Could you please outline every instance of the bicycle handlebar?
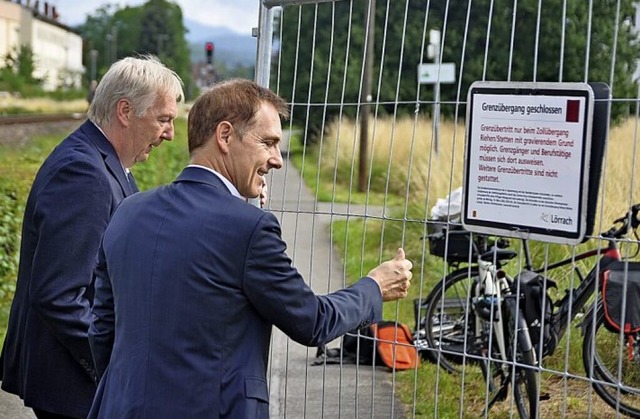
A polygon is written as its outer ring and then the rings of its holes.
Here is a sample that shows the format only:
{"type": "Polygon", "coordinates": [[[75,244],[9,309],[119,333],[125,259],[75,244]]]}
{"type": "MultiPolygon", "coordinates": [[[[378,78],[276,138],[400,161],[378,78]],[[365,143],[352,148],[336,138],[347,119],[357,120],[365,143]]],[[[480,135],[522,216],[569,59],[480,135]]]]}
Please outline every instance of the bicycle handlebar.
{"type": "Polygon", "coordinates": [[[614,220],[614,224],[622,224],[619,228],[613,227],[601,235],[604,237],[613,238],[620,238],[627,234],[630,228],[635,231],[640,225],[640,220],[639,216],[640,210],[640,203],[639,203],[632,206],[628,212],[622,217],[614,220]]]}

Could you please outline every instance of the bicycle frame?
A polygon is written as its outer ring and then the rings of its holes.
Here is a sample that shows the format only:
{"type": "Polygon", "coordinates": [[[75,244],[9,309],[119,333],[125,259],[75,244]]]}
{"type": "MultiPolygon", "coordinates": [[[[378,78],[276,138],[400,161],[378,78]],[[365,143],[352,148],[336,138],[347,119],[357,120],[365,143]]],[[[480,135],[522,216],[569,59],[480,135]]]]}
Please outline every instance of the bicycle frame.
{"type": "MultiPolygon", "coordinates": [[[[518,315],[518,306],[517,295],[512,292],[511,284],[513,280],[494,263],[482,260],[479,256],[478,263],[479,280],[475,288],[475,296],[473,300],[473,306],[476,311],[475,322],[475,342],[480,344],[483,351],[484,358],[492,362],[492,357],[495,352],[491,349],[494,344],[498,346],[499,365],[504,374],[504,379],[498,389],[485,406],[485,414],[497,401],[506,399],[507,392],[512,380],[512,357],[515,353],[508,353],[508,339],[514,338],[517,342],[513,342],[513,347],[518,347],[523,351],[531,351],[532,346],[526,322],[523,316],[518,315]],[[514,320],[516,330],[512,332],[506,329],[505,313],[514,320]],[[490,307],[489,312],[478,312],[480,307],[490,307]],[[483,343],[484,333],[487,333],[488,341],[483,343]],[[490,299],[487,306],[486,298],[490,299]],[[485,330],[488,324],[489,331],[485,330]]],[[[535,351],[532,352],[533,365],[537,364],[535,351]]],[[[491,385],[488,380],[487,386],[491,385]]]]}
{"type": "MultiPolygon", "coordinates": [[[[497,274],[498,269],[496,265],[491,262],[482,260],[478,257],[479,280],[475,288],[475,295],[473,300],[475,308],[484,299],[489,298],[489,307],[491,307],[488,319],[480,315],[475,316],[475,336],[476,340],[482,338],[483,329],[483,323],[487,321],[491,324],[490,328],[495,333],[496,341],[499,347],[499,351],[503,362],[507,360],[506,348],[502,324],[503,318],[502,307],[501,302],[503,298],[502,294],[509,290],[509,285],[505,277],[500,278],[497,274]]],[[[493,341],[489,340],[489,350],[493,341]]]]}
{"type": "MultiPolygon", "coordinates": [[[[557,344],[562,338],[566,332],[570,321],[574,318],[576,313],[583,309],[591,297],[598,291],[597,287],[597,279],[600,273],[611,263],[615,261],[621,260],[621,254],[615,242],[610,240],[608,245],[584,252],[573,257],[556,262],[542,268],[533,269],[534,272],[543,274],[554,269],[582,260],[594,257],[600,257],[586,277],[583,277],[581,272],[575,269],[580,281],[577,287],[572,288],[567,291],[564,297],[554,304],[559,309],[552,314],[550,321],[551,338],[549,342],[544,342],[542,356],[551,355],[555,351],[557,344]]],[[[529,265],[529,252],[527,247],[525,253],[529,265]]]]}
{"type": "MultiPolygon", "coordinates": [[[[483,337],[484,327],[484,323],[488,322],[490,326],[489,333],[493,332],[495,336],[499,351],[500,356],[502,361],[508,361],[506,350],[507,346],[505,342],[502,307],[502,302],[505,295],[511,293],[510,279],[501,269],[503,262],[516,255],[503,259],[499,258],[497,253],[489,260],[482,259],[490,253],[481,254],[477,248],[475,243],[473,243],[474,249],[476,255],[476,264],[478,271],[478,282],[475,287],[473,299],[473,306],[477,313],[475,317],[474,334],[477,344],[483,337]],[[480,308],[489,309],[489,313],[483,313],[479,312],[480,308]]],[[[492,340],[490,337],[487,349],[491,351],[492,340]]]]}

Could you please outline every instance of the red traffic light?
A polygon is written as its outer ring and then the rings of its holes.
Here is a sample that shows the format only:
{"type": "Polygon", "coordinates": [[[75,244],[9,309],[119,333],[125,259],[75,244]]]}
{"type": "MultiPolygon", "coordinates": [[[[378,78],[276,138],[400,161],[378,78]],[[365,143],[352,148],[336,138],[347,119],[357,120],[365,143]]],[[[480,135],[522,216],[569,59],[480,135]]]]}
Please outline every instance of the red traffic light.
{"type": "Polygon", "coordinates": [[[214,48],[214,44],[211,42],[206,42],[205,44],[206,60],[207,64],[212,64],[214,48]]]}

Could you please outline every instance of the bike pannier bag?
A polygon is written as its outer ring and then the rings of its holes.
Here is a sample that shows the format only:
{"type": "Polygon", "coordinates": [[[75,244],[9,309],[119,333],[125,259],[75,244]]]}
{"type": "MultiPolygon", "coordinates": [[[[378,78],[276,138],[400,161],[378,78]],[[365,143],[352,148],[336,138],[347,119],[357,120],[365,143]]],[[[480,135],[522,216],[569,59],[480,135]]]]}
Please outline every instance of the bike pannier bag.
{"type": "Polygon", "coordinates": [[[431,254],[439,257],[446,258],[449,263],[458,262],[468,262],[471,256],[472,262],[477,256],[476,247],[478,252],[483,253],[487,251],[487,244],[486,237],[482,235],[468,232],[460,224],[451,224],[441,221],[429,221],[427,226],[428,232],[429,249],[431,254]],[[472,238],[475,244],[474,248],[471,242],[472,238]]]}
{"type": "Polygon", "coordinates": [[[555,281],[548,279],[546,281],[546,290],[545,289],[545,277],[532,271],[522,271],[516,278],[515,286],[519,283],[520,287],[521,305],[521,309],[524,313],[532,344],[536,346],[541,342],[546,343],[550,337],[550,323],[553,310],[552,302],[549,295],[544,291],[556,287],[555,281]]]}
{"type": "Polygon", "coordinates": [[[636,333],[640,331],[640,263],[636,262],[631,262],[617,261],[608,266],[602,273],[602,289],[603,307],[606,327],[615,332],[619,332],[622,328],[625,334],[636,333]],[[624,321],[624,327],[621,326],[624,321]]]}

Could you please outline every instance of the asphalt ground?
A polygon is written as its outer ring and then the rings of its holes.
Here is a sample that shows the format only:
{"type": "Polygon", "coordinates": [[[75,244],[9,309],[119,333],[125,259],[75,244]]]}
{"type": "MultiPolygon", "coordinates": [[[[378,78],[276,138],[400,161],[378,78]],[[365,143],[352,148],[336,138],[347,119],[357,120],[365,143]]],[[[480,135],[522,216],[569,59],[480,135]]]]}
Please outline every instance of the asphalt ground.
{"type": "MultiPolygon", "coordinates": [[[[312,365],[316,359],[316,348],[307,348],[289,339],[280,330],[274,330],[269,371],[271,414],[272,418],[405,418],[404,409],[396,396],[391,374],[386,368],[349,364],[312,365]]],[[[338,218],[371,215],[380,217],[380,209],[315,202],[314,194],[305,186],[297,169],[285,159],[285,167],[272,173],[268,180],[270,200],[267,207],[281,222],[283,237],[288,246],[287,253],[292,259],[293,263],[317,294],[324,294],[345,287],[344,273],[338,252],[332,246],[329,231],[331,221],[338,218]]],[[[282,146],[283,155],[287,156],[288,144],[286,140],[282,146]]],[[[338,347],[340,342],[336,341],[327,347],[338,347]]]]}

